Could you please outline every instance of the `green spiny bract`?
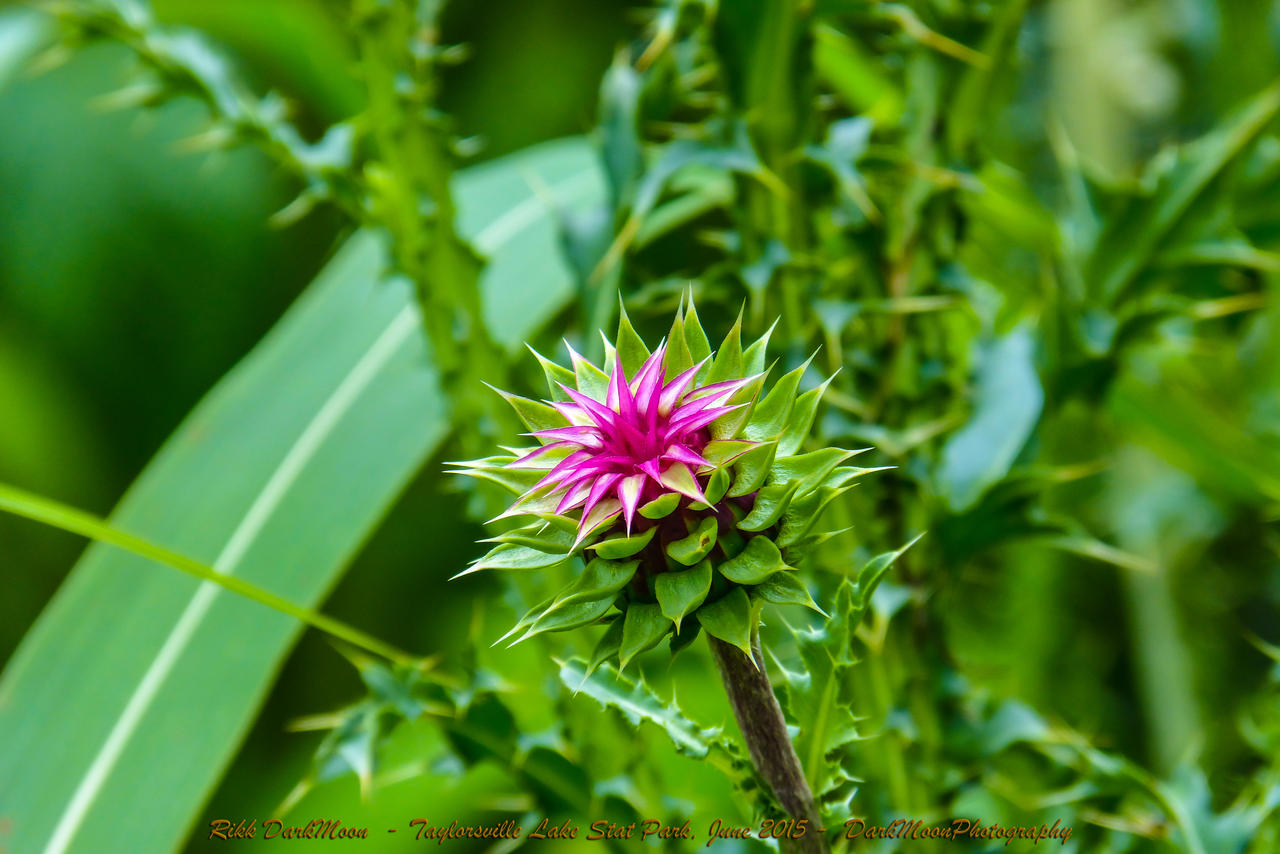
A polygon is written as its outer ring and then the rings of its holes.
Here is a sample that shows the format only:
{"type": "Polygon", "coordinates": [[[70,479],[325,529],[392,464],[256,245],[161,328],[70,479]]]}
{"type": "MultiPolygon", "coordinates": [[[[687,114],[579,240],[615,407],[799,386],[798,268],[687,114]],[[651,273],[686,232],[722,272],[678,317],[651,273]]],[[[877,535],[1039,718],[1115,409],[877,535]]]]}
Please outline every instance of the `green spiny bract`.
{"type": "Polygon", "coordinates": [[[592,657],[591,669],[616,657],[621,666],[670,635],[673,653],[692,641],[700,630],[749,652],[751,636],[765,603],[804,605],[820,612],[794,568],[808,550],[833,534],[816,529],[822,511],[868,469],[842,465],[858,452],[829,447],[801,453],[826,384],[800,392],[808,362],[780,377],[766,392],[768,333],[743,349],[740,318],[714,353],[691,302],[680,307],[668,338],[651,354],[623,312],[615,341],[607,343],[604,370],[571,350],[572,370],[540,356],[551,398],[542,402],[502,393],[541,444],[457,465],[462,473],[496,482],[520,497],[497,520],[524,516],[533,520],[489,539],[497,545],[460,575],[487,569],[553,569],[581,567],[571,584],[524,615],[505,637],[520,641],[545,632],[568,630],[600,622],[609,624],[592,657]]]}

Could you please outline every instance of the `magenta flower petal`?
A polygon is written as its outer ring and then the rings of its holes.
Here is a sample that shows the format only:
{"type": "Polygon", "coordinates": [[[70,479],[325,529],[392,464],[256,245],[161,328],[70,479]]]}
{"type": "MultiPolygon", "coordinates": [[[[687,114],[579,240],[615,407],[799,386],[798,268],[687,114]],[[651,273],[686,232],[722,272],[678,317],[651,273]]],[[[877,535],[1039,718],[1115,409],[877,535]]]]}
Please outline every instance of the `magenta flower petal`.
{"type": "Polygon", "coordinates": [[[711,357],[707,357],[700,362],[678,376],[664,386],[659,396],[659,412],[663,415],[668,415],[677,402],[686,392],[694,380],[698,372],[711,357]]]}
{"type": "Polygon", "coordinates": [[[693,472],[684,463],[675,463],[663,470],[661,480],[662,485],[673,491],[678,492],[696,501],[705,502],[706,498],[693,472]]]}
{"type": "Polygon", "coordinates": [[[584,410],[597,427],[605,428],[610,426],[614,423],[617,413],[601,403],[578,391],[561,383],[560,386],[582,410],[584,410]]]}
{"type": "Polygon", "coordinates": [[[570,442],[580,445],[600,449],[603,445],[603,440],[599,429],[594,427],[575,426],[546,429],[524,434],[539,439],[548,439],[565,442],[570,442]]]}
{"type": "Polygon", "coordinates": [[[673,421],[672,430],[678,433],[686,433],[698,430],[707,425],[731,411],[741,408],[744,404],[738,404],[733,406],[711,408],[690,416],[677,423],[673,421]]]}
{"type": "MultiPolygon", "coordinates": [[[[664,342],[629,379],[618,355],[601,401],[561,383],[570,401],[548,401],[569,423],[528,433],[546,444],[542,448],[516,450],[514,466],[547,471],[502,518],[513,515],[580,514],[575,547],[598,530],[621,521],[630,535],[640,504],[675,492],[691,501],[707,503],[698,472],[711,472],[716,465],[708,457],[723,458],[723,445],[713,454],[704,450],[712,440],[705,428],[717,419],[747,404],[722,405],[756,378],[732,380],[700,388],[695,387],[697,374],[707,363],[706,358],[664,384],[667,348],[664,342]]],[[[575,368],[584,369],[585,360],[570,348],[575,368]]],[[[753,443],[739,441],[746,448],[753,443]]]]}
{"type": "Polygon", "coordinates": [[[700,455],[694,452],[686,446],[679,444],[675,444],[667,448],[663,455],[663,459],[675,462],[681,462],[691,466],[700,467],[714,465],[700,455]]]}
{"type": "MultiPolygon", "coordinates": [[[[565,441],[558,441],[539,447],[515,460],[507,465],[508,468],[537,468],[529,463],[537,458],[541,457],[548,452],[561,448],[570,447],[578,447],[577,443],[565,441]]],[[[550,460],[542,460],[542,464],[549,464],[550,460]]]]}
{"type": "Polygon", "coordinates": [[[585,426],[595,428],[595,423],[583,408],[575,404],[556,401],[548,401],[548,403],[569,421],[572,426],[585,426]]]}
{"type": "Polygon", "coordinates": [[[574,509],[585,503],[590,492],[590,485],[586,483],[579,483],[568,490],[556,508],[554,512],[558,515],[574,509]]]}
{"type": "Polygon", "coordinates": [[[598,477],[593,480],[590,491],[586,499],[583,509],[584,516],[590,514],[592,510],[623,475],[615,473],[610,473],[598,477]]]}
{"type": "Polygon", "coordinates": [[[624,422],[634,421],[635,413],[635,400],[625,374],[621,356],[615,354],[615,365],[610,381],[606,398],[606,405],[611,409],[621,415],[624,422]]]}
{"type": "Polygon", "coordinates": [[[579,530],[572,548],[575,549],[592,533],[622,513],[619,502],[615,499],[604,499],[588,514],[584,514],[579,530]]]}
{"type": "Polygon", "coordinates": [[[689,400],[695,400],[710,396],[722,398],[731,394],[748,385],[760,376],[758,374],[744,378],[724,381],[695,389],[689,393],[689,400]]]}
{"type": "Polygon", "coordinates": [[[656,414],[658,398],[664,374],[665,344],[655,351],[637,373],[634,381],[634,395],[639,413],[647,418],[651,413],[656,414]]]}
{"type": "Polygon", "coordinates": [[[660,463],[657,457],[643,462],[639,467],[641,470],[656,482],[662,483],[662,471],[660,463]]]}
{"type": "Polygon", "coordinates": [[[528,494],[535,492],[547,484],[560,480],[581,463],[591,459],[592,455],[590,451],[582,450],[573,453],[557,464],[536,484],[530,489],[528,494]]]}
{"type": "Polygon", "coordinates": [[[628,536],[630,535],[634,514],[639,502],[645,480],[645,474],[636,474],[624,478],[617,484],[617,494],[622,506],[628,536]]]}

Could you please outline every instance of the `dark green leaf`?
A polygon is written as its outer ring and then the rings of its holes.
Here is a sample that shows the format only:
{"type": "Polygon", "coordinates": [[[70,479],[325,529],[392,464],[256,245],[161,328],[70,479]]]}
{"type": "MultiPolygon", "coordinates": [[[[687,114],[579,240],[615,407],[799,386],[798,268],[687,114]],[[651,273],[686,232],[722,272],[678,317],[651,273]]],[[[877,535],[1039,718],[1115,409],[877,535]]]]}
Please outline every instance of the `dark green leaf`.
{"type": "Polygon", "coordinates": [[[617,353],[621,360],[624,369],[628,377],[633,377],[650,355],[650,351],[633,327],[624,306],[620,304],[619,308],[620,312],[618,332],[615,344],[617,353]]]}
{"type": "Polygon", "coordinates": [[[560,677],[563,684],[594,699],[603,706],[615,708],[635,727],[646,721],[655,724],[667,733],[680,753],[697,758],[705,757],[711,749],[715,735],[714,731],[701,730],[687,719],[675,704],[664,702],[651,692],[643,680],[633,683],[609,665],[602,666],[597,672],[587,675],[581,661],[575,660],[561,664],[560,677]]]}
{"type": "Polygon", "coordinates": [[[780,378],[763,400],[756,404],[749,419],[743,429],[743,433],[747,439],[760,442],[779,438],[788,425],[796,400],[797,391],[800,381],[812,360],[811,356],[804,364],[780,378]]]}
{"type": "Polygon", "coordinates": [[[777,441],[770,441],[754,446],[737,458],[733,465],[736,479],[728,494],[733,497],[741,497],[759,489],[764,485],[774,461],[777,448],[777,441]]]}
{"type": "Polygon", "coordinates": [[[754,618],[752,607],[746,592],[739,586],[715,602],[703,604],[696,613],[699,623],[708,634],[734,646],[741,650],[749,657],[754,618]]]}
{"type": "Polygon", "coordinates": [[[742,358],[741,335],[742,316],[740,312],[738,317],[717,351],[706,379],[706,384],[712,384],[745,376],[742,370],[742,358]]]}
{"type": "Polygon", "coordinates": [[[797,604],[811,609],[825,617],[829,617],[814,601],[807,587],[796,573],[780,572],[772,575],[757,587],[754,592],[764,600],[777,604],[797,604]]]}
{"type": "Polygon", "coordinates": [[[610,599],[633,579],[640,562],[635,560],[626,561],[597,558],[588,563],[582,574],[556,597],[556,605],[560,606],[580,601],[606,598],[610,599]]]}
{"type": "Polygon", "coordinates": [[[704,559],[694,568],[682,571],[660,573],[655,580],[655,592],[663,614],[674,623],[678,633],[684,616],[697,609],[704,601],[710,589],[712,578],[712,571],[710,561],[704,559]]]}
{"type": "Polygon", "coordinates": [[[678,507],[681,496],[677,493],[667,493],[645,504],[638,509],[639,514],[646,518],[655,520],[664,518],[669,515],[678,507]]]}
{"type": "Polygon", "coordinates": [[[756,495],[754,504],[749,514],[736,524],[740,530],[756,532],[761,531],[775,524],[789,506],[790,502],[800,485],[799,480],[767,486],[761,489],[756,495]]]}
{"type": "Polygon", "coordinates": [[[964,427],[951,436],[944,447],[937,477],[939,490],[953,511],[961,511],[972,506],[989,487],[1007,474],[1039,419],[1044,397],[1034,363],[1034,344],[1029,328],[1020,328],[980,348],[976,369],[977,384],[973,416],[964,427]]]}
{"type": "Polygon", "coordinates": [[[750,585],[759,584],[776,573],[792,569],[785,564],[777,546],[765,536],[756,536],[749,541],[744,550],[734,557],[720,564],[717,569],[724,577],[739,584],[750,585]]]}
{"type": "Polygon", "coordinates": [[[643,532],[628,536],[617,537],[601,541],[587,548],[594,550],[599,557],[614,560],[629,557],[641,551],[652,540],[657,528],[652,527],[643,532]]]}
{"type": "Polygon", "coordinates": [[[542,633],[572,630],[595,623],[608,612],[613,605],[612,598],[580,600],[554,603],[548,610],[538,617],[522,636],[511,643],[511,646],[542,633]]]}
{"type": "Polygon", "coordinates": [[[702,560],[716,544],[718,526],[715,516],[708,516],[700,521],[698,525],[686,537],[671,543],[667,546],[666,552],[669,557],[677,562],[686,566],[692,566],[702,560]]]}
{"type": "Polygon", "coordinates": [[[641,603],[632,602],[625,612],[622,638],[619,650],[620,668],[625,670],[626,666],[636,655],[653,647],[665,636],[672,627],[672,621],[663,615],[659,604],[641,603]]]}

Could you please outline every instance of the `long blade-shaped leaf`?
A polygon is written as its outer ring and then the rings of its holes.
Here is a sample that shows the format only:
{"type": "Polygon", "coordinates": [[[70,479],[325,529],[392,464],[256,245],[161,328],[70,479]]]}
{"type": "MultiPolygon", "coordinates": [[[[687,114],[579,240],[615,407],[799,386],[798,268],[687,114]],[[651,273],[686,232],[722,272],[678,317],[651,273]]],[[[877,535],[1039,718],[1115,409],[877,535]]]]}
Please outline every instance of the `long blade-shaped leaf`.
{"type": "MultiPolygon", "coordinates": [[[[380,240],[363,233],[353,238],[264,341],[199,405],[138,480],[112,516],[115,525],[311,608],[319,601],[398,492],[447,433],[447,404],[439,392],[407,283],[381,280],[386,263],[380,240]]],[[[294,620],[111,547],[93,546],[88,551],[28,635],[0,679],[0,816],[12,818],[11,850],[24,852],[165,852],[175,848],[230,759],[299,629],[294,620]],[[118,826],[147,803],[146,820],[129,821],[128,843],[115,844],[91,829],[118,826]]],[[[572,291],[571,281],[560,263],[547,203],[530,189],[531,179],[548,188],[561,204],[598,203],[604,192],[588,145],[576,140],[541,147],[461,175],[457,187],[463,229],[493,261],[483,281],[488,319],[499,341],[515,343],[572,291]]]]}
{"type": "Polygon", "coordinates": [[[285,599],[233,575],[223,573],[185,556],[113,527],[103,519],[64,504],[0,483],[0,510],[127,550],[136,555],[211,582],[218,586],[277,611],[363,650],[377,654],[397,663],[411,663],[415,659],[409,654],[342,622],[310,609],[300,607],[285,599]]]}

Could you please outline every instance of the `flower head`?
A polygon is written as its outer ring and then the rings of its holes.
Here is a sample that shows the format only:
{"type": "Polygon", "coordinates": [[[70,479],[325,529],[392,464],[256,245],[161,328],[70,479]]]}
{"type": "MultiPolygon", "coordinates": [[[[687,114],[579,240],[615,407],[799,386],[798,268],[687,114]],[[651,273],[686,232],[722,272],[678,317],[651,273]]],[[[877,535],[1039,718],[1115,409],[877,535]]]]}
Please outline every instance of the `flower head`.
{"type": "Polygon", "coordinates": [[[603,622],[609,625],[592,659],[596,665],[615,656],[622,665],[671,634],[673,651],[703,631],[745,650],[764,603],[816,606],[794,566],[831,535],[813,530],[824,509],[867,470],[841,464],[855,453],[831,447],[801,452],[827,382],[801,392],[808,361],[783,375],[765,393],[767,333],[744,350],[740,340],[741,318],[714,353],[691,302],[678,311],[669,336],[651,353],[623,313],[615,341],[605,341],[605,368],[598,367],[570,348],[571,369],[539,356],[551,396],[542,402],[501,392],[527,426],[534,445],[458,464],[462,473],[497,483],[518,497],[493,523],[526,520],[490,539],[495,547],[459,575],[488,570],[563,570],[574,578],[566,588],[525,615],[511,631],[518,639],[603,622]]]}
{"type": "MultiPolygon", "coordinates": [[[[510,467],[546,471],[545,475],[523,494],[514,511],[539,499],[557,499],[554,514],[581,510],[575,545],[595,529],[621,517],[630,535],[638,507],[671,494],[708,503],[699,475],[715,470],[716,465],[702,453],[712,441],[708,428],[714,421],[748,404],[727,402],[757,377],[738,378],[699,387],[695,380],[711,358],[705,358],[665,382],[667,346],[664,342],[630,378],[618,354],[601,401],[560,382],[558,386],[570,400],[547,403],[567,419],[568,425],[535,430],[529,435],[546,443],[516,459],[510,467]]],[[[577,353],[572,353],[575,364],[585,362],[577,353]]]]}

